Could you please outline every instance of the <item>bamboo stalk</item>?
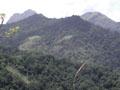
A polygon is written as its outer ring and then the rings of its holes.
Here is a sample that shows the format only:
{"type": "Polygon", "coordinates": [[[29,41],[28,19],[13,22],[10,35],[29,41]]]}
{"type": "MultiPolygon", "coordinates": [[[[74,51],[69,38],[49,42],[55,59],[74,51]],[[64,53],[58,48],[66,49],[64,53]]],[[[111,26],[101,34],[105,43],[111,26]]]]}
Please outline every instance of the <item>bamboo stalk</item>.
{"type": "Polygon", "coordinates": [[[82,64],[75,74],[73,82],[73,86],[74,90],[75,90],[75,82],[77,77],[80,72],[84,67],[86,64],[86,62],[82,64]]]}

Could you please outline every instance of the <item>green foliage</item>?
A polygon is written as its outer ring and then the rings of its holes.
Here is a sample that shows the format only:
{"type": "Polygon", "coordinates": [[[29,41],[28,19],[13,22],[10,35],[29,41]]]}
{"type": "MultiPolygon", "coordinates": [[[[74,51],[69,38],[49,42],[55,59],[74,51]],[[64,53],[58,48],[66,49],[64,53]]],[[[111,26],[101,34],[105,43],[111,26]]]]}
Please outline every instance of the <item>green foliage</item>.
{"type": "Polygon", "coordinates": [[[20,27],[19,26],[15,26],[15,27],[9,29],[9,31],[5,32],[5,36],[7,37],[11,37],[16,34],[16,33],[20,31],[20,27]]]}
{"type": "MultiPolygon", "coordinates": [[[[75,74],[79,68],[79,67],[81,64],[82,63],[77,64],[74,64],[69,61],[70,60],[64,59],[58,59],[50,55],[45,55],[45,56],[38,53],[37,53],[17,52],[11,55],[1,54],[0,57],[0,90],[74,90],[73,87],[73,81],[75,74]]],[[[99,65],[95,63],[89,64],[91,63],[87,63],[86,67],[81,71],[76,79],[75,84],[75,90],[119,90],[120,88],[120,74],[119,70],[113,70],[112,68],[101,65],[99,65]]]]}
{"type": "Polygon", "coordinates": [[[16,77],[16,79],[20,80],[24,83],[26,84],[30,84],[30,81],[27,79],[28,78],[20,73],[19,72],[19,71],[14,68],[10,66],[6,66],[7,71],[11,73],[13,77],[16,77]]]}
{"type": "Polygon", "coordinates": [[[81,20],[79,16],[74,16],[63,19],[57,20],[49,20],[45,18],[34,15],[35,19],[31,17],[28,19],[13,24],[13,26],[19,25],[23,30],[17,35],[15,35],[19,30],[21,28],[17,27],[10,28],[10,26],[3,27],[6,37],[12,37],[9,39],[1,39],[1,44],[7,45],[11,45],[11,48],[0,48],[0,90],[120,90],[120,34],[117,32],[110,32],[99,27],[93,25],[85,21],[81,20]],[[78,70],[81,64],[86,61],[88,65],[80,72],[75,81],[75,88],[73,87],[73,83],[75,74],[78,70]],[[18,46],[22,46],[23,51],[16,50],[15,48],[18,48],[18,46]],[[24,52],[26,46],[27,49],[33,49],[30,51],[24,52]]]}

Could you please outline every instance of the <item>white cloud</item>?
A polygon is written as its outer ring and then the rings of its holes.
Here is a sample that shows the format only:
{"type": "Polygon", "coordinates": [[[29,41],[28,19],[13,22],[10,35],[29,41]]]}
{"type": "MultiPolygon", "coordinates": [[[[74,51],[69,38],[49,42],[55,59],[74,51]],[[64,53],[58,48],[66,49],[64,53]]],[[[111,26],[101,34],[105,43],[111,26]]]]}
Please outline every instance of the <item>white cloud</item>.
{"type": "Polygon", "coordinates": [[[86,12],[91,11],[98,11],[104,14],[117,21],[120,21],[120,1],[118,0],[0,0],[0,13],[4,13],[3,12],[7,14],[6,21],[13,13],[17,13],[15,12],[21,13],[28,9],[32,9],[38,12],[39,13],[41,13],[48,17],[55,17],[59,18],[61,17],[70,16],[74,14],[79,15],[80,15],[86,12]]]}

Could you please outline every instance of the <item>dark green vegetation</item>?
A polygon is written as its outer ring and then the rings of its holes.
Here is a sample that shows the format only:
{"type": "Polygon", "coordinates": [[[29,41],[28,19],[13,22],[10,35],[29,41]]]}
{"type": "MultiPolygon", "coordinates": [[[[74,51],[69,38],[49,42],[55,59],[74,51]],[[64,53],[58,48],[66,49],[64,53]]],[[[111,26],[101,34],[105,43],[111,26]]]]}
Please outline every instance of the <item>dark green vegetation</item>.
{"type": "Polygon", "coordinates": [[[0,89],[3,90],[75,90],[120,90],[120,33],[110,31],[83,20],[79,16],[75,16],[59,19],[50,19],[45,17],[37,14],[18,22],[11,24],[4,25],[1,29],[2,36],[6,32],[11,28],[18,26],[20,27],[20,31],[11,37],[7,38],[1,37],[0,42],[1,46],[6,46],[5,48],[1,47],[0,52],[0,89]],[[85,61],[87,63],[80,73],[76,79],[75,84],[75,88],[73,87],[73,83],[75,74],[79,68],[85,61]]]}
{"type": "MultiPolygon", "coordinates": [[[[30,53],[20,52],[17,54],[9,55],[1,54],[0,57],[0,90],[74,90],[73,87],[73,82],[74,76],[76,72],[79,68],[81,64],[82,63],[76,64],[74,64],[70,62],[66,59],[57,59],[50,55],[42,55],[38,53],[30,53]]],[[[75,86],[75,90],[119,90],[120,88],[120,73],[118,69],[114,70],[111,68],[107,66],[100,65],[93,63],[87,63],[87,64],[81,72],[76,79],[75,86]]]]}

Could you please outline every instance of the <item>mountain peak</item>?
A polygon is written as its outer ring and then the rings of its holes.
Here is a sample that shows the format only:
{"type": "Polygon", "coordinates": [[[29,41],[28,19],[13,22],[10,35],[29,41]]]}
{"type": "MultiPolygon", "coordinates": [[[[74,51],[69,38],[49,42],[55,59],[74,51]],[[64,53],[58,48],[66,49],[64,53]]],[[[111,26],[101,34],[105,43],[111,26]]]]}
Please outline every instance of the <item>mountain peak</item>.
{"type": "Polygon", "coordinates": [[[80,17],[83,19],[96,25],[100,26],[104,28],[111,29],[111,30],[114,29],[115,31],[116,24],[117,23],[105,15],[98,12],[89,12],[84,14],[80,17]]]}
{"type": "Polygon", "coordinates": [[[30,9],[29,9],[23,12],[25,13],[22,14],[36,14],[36,12],[30,9]]]}
{"type": "Polygon", "coordinates": [[[7,23],[14,23],[20,21],[29,17],[33,15],[38,14],[36,12],[30,9],[27,10],[22,13],[23,14],[17,13],[13,14],[12,18],[11,16],[7,23]]]}
{"type": "Polygon", "coordinates": [[[81,17],[86,20],[92,20],[95,19],[93,20],[99,19],[103,19],[101,20],[106,19],[108,19],[106,20],[110,19],[108,20],[113,22],[113,20],[112,20],[105,15],[99,12],[88,12],[84,14],[81,16],[81,17]]]}

